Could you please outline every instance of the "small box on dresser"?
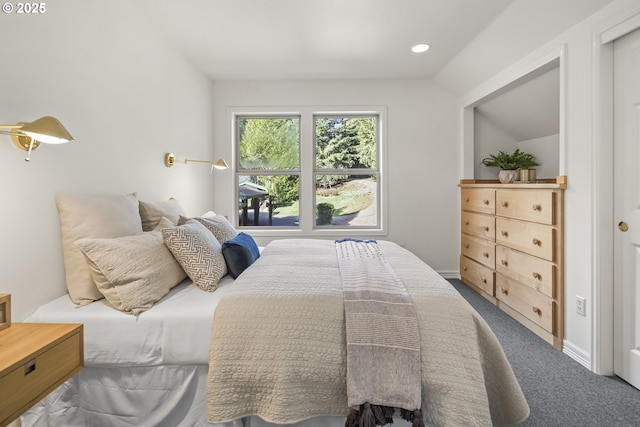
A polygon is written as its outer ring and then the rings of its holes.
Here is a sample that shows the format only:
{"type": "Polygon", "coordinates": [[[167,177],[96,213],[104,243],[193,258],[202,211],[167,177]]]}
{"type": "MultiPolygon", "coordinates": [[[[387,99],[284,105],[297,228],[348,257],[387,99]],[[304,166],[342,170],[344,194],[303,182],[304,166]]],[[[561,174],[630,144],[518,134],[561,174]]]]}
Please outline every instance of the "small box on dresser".
{"type": "Polygon", "coordinates": [[[1,331],[11,326],[11,294],[0,294],[0,331],[1,331]]]}
{"type": "Polygon", "coordinates": [[[507,313],[557,348],[562,349],[564,326],[564,268],[563,264],[564,210],[564,190],[566,186],[566,176],[560,176],[554,179],[542,180],[535,183],[500,184],[496,181],[474,180],[461,180],[461,240],[460,273],[462,281],[480,293],[507,313]]]}

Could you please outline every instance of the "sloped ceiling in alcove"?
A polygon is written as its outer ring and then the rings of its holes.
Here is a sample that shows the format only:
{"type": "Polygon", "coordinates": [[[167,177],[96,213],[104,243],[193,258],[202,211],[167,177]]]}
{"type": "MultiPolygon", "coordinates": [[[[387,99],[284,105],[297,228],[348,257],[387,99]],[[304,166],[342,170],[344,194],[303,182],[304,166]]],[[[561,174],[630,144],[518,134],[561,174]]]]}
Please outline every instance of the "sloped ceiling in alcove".
{"type": "Polygon", "coordinates": [[[476,107],[476,111],[481,114],[497,127],[517,141],[523,141],[558,134],[560,123],[560,89],[559,68],[556,67],[491,99],[484,102],[476,107]]]}

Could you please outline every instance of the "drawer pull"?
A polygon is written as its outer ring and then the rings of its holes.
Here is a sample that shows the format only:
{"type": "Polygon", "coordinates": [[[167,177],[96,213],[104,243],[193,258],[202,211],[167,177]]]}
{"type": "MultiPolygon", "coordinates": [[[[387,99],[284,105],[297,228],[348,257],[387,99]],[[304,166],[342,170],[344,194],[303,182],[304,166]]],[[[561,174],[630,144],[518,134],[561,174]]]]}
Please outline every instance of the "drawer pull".
{"type": "Polygon", "coordinates": [[[536,211],[540,211],[542,210],[542,206],[539,204],[534,204],[532,207],[533,210],[536,211]]]}
{"type": "Polygon", "coordinates": [[[485,285],[487,283],[487,279],[483,277],[482,279],[481,277],[481,283],[482,281],[485,285]]]}
{"type": "Polygon", "coordinates": [[[502,288],[501,286],[500,290],[502,294],[503,293],[504,295],[508,295],[508,289],[502,288]]]}
{"type": "Polygon", "coordinates": [[[489,232],[490,228],[487,226],[483,227],[483,228],[485,232],[489,232]]]}
{"type": "Polygon", "coordinates": [[[509,205],[507,201],[504,201],[501,203],[502,207],[506,207],[505,208],[509,206],[507,205],[509,205]]]}
{"type": "Polygon", "coordinates": [[[508,261],[504,259],[502,259],[501,262],[502,265],[506,267],[508,266],[508,261]]]}
{"type": "Polygon", "coordinates": [[[489,258],[489,253],[487,252],[483,252],[483,256],[486,258],[489,258]]]}
{"type": "Polygon", "coordinates": [[[469,244],[467,243],[465,244],[465,248],[469,249],[467,248],[469,248],[469,244]]]}
{"type": "Polygon", "coordinates": [[[490,201],[488,199],[484,199],[483,202],[483,204],[488,205],[489,205],[490,201]]]}
{"type": "Polygon", "coordinates": [[[532,309],[532,311],[540,316],[542,315],[542,313],[541,309],[535,306],[533,306],[532,309]]]}
{"type": "Polygon", "coordinates": [[[533,238],[533,244],[537,246],[541,246],[542,242],[538,239],[537,238],[533,238]]]}
{"type": "Polygon", "coordinates": [[[466,271],[467,271],[467,266],[463,266],[463,270],[466,271]]]}
{"type": "Polygon", "coordinates": [[[533,278],[540,280],[542,280],[542,275],[540,273],[534,272],[533,273],[533,278]]]}
{"type": "Polygon", "coordinates": [[[465,226],[468,226],[469,225],[469,221],[465,221],[465,226]]]}
{"type": "Polygon", "coordinates": [[[501,230],[501,235],[505,237],[509,236],[508,235],[508,232],[504,230],[502,232],[501,230]]]}
{"type": "Polygon", "coordinates": [[[465,199],[466,204],[467,203],[471,200],[467,197],[466,199],[465,199]]]}
{"type": "Polygon", "coordinates": [[[35,359],[33,359],[25,364],[24,367],[24,376],[26,376],[35,371],[36,369],[36,363],[35,359]]]}

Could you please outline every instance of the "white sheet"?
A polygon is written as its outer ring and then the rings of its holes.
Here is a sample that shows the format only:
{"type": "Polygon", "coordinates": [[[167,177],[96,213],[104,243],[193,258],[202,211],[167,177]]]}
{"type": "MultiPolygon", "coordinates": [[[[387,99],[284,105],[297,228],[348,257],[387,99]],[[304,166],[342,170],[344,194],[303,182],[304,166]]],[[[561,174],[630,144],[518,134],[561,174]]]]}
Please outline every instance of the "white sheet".
{"type": "Polygon", "coordinates": [[[225,276],[221,281],[217,290],[211,293],[202,290],[193,285],[190,280],[186,280],[171,290],[169,294],[147,311],[137,316],[122,313],[110,306],[106,300],[97,301],[85,306],[77,306],[65,295],[42,306],[25,321],[30,322],[59,323],[84,323],[85,366],[108,366],[207,365],[210,340],[214,309],[220,299],[235,281],[229,276],[225,276]],[[113,337],[118,337],[116,346],[113,337]]]}

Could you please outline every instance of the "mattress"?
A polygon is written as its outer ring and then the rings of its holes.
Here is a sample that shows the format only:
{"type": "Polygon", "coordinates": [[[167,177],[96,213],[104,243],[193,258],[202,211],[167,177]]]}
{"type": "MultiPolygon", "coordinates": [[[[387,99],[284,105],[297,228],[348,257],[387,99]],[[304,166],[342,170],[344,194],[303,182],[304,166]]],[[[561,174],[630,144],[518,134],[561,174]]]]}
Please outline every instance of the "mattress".
{"type": "Polygon", "coordinates": [[[235,281],[230,276],[226,276],[220,281],[218,289],[214,292],[206,292],[193,285],[191,281],[187,279],[172,289],[169,294],[147,311],[136,316],[123,313],[111,307],[107,301],[103,299],[84,306],[75,305],[66,294],[38,308],[36,312],[25,320],[29,322],[58,323],[84,323],[85,366],[147,366],[170,365],[207,365],[214,310],[218,302],[235,281]],[[117,336],[118,346],[113,345],[114,340],[104,338],[117,336]]]}

